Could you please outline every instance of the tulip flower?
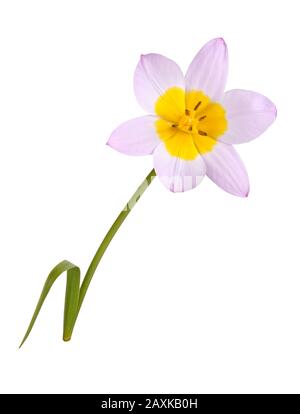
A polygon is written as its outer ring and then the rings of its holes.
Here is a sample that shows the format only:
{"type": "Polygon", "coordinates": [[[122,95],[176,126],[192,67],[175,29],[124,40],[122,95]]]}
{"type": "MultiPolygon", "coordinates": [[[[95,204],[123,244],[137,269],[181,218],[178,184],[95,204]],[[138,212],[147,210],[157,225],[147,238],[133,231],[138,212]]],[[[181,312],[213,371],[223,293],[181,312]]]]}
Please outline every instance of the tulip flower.
{"type": "Polygon", "coordinates": [[[231,194],[243,197],[249,194],[249,182],[247,172],[243,163],[232,145],[247,142],[259,136],[272,124],[276,117],[276,107],[269,99],[258,93],[241,89],[231,90],[224,93],[228,70],[228,56],[227,47],[223,39],[219,38],[210,41],[200,50],[191,63],[185,76],[175,62],[159,54],[142,55],[136,69],[134,77],[134,88],[138,103],[150,114],[123,123],[113,132],[108,142],[111,147],[125,154],[132,155],[146,155],[153,154],[154,169],[165,186],[173,192],[185,191],[196,187],[206,175],[220,187],[231,194]]]}

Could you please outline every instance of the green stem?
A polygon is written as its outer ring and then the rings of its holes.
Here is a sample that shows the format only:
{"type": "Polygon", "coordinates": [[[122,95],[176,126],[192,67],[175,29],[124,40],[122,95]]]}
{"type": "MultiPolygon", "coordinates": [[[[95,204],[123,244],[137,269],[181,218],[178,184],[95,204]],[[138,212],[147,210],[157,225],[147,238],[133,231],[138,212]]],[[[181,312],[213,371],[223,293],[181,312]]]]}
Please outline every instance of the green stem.
{"type": "MultiPolygon", "coordinates": [[[[107,248],[124,221],[140,198],[145,191],[151,183],[154,178],[156,174],[154,169],[152,169],[133,195],[120,213],[107,233],[95,254],[85,275],[80,288],[78,308],[74,324],[75,325],[76,321],[89,286],[97,268],[107,248]]],[[[70,337],[64,338],[64,340],[71,340],[71,334],[70,337]]]]}
{"type": "Polygon", "coordinates": [[[156,174],[153,169],[138,188],[121,212],[107,233],[99,247],[92,261],[80,287],[80,268],[67,260],[64,260],[56,265],[49,274],[46,280],[30,322],[20,345],[20,348],[28,337],[33,327],[46,298],[54,283],[63,273],[67,272],[67,278],[65,298],[63,339],[68,342],[71,338],[72,334],[79,312],[91,281],[100,262],[102,257],[113,238],[124,221],[131,211],[146,189],[151,183],[156,174]]]}

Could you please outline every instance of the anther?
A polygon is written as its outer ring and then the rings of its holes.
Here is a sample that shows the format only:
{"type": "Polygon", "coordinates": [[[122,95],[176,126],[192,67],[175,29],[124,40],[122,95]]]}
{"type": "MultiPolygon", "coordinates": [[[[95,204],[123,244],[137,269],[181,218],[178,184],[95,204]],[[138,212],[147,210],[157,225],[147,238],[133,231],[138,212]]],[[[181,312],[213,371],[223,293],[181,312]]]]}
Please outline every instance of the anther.
{"type": "Polygon", "coordinates": [[[203,131],[200,130],[199,129],[198,134],[203,136],[207,136],[207,133],[203,131]]]}
{"type": "Polygon", "coordinates": [[[185,109],[185,113],[186,115],[190,115],[190,111],[187,109],[185,109]]]}
{"type": "Polygon", "coordinates": [[[200,101],[195,105],[194,110],[195,111],[198,109],[202,102],[203,101],[200,101]]]}
{"type": "Polygon", "coordinates": [[[203,117],[202,115],[199,119],[199,121],[201,121],[207,117],[205,114],[203,117]]]}
{"type": "Polygon", "coordinates": [[[175,124],[170,125],[173,127],[171,128],[176,128],[178,126],[175,124]]]}
{"type": "Polygon", "coordinates": [[[191,125],[188,129],[189,131],[193,131],[191,130],[193,129],[191,125]]]}

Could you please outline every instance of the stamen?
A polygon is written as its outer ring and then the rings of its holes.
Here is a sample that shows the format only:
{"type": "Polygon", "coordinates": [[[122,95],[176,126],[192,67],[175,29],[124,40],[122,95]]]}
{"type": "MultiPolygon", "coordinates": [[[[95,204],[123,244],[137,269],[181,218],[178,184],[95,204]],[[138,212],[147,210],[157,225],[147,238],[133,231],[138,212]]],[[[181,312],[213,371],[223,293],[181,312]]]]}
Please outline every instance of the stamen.
{"type": "Polygon", "coordinates": [[[198,129],[198,134],[203,136],[207,136],[207,133],[203,131],[199,130],[198,129]]]}
{"type": "Polygon", "coordinates": [[[202,115],[199,119],[199,121],[200,121],[206,118],[207,116],[205,114],[203,117],[202,115]]]}
{"type": "Polygon", "coordinates": [[[176,128],[177,126],[177,124],[172,124],[171,126],[172,128],[176,128]]]}
{"type": "Polygon", "coordinates": [[[191,130],[193,129],[191,125],[188,129],[189,131],[193,131],[191,130]]]}
{"type": "Polygon", "coordinates": [[[186,115],[190,115],[190,111],[187,109],[185,109],[185,113],[186,115]]]}
{"type": "Polygon", "coordinates": [[[202,102],[203,101],[200,101],[195,105],[194,110],[195,111],[198,109],[202,102]]]}

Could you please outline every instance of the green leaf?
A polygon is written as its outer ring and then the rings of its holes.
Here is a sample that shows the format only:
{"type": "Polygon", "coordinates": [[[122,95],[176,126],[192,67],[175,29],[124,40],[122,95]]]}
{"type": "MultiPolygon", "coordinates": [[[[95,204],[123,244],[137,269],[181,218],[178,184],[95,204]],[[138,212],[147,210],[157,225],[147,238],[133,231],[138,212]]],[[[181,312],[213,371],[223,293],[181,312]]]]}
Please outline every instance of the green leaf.
{"type": "Polygon", "coordinates": [[[59,276],[66,272],[67,272],[67,277],[65,301],[64,314],[64,322],[63,339],[66,341],[70,340],[74,326],[77,317],[80,286],[80,271],[79,267],[68,261],[64,260],[54,267],[48,276],[45,283],[33,315],[23,339],[20,345],[20,348],[22,346],[28,337],[34,325],[43,304],[52,286],[59,276]]]}

